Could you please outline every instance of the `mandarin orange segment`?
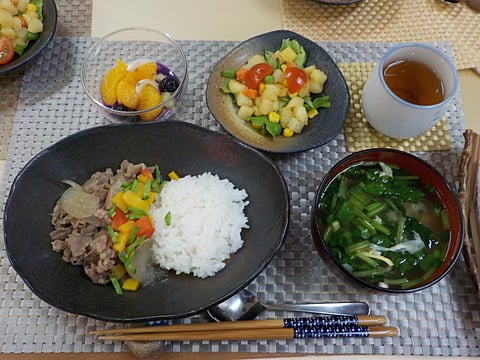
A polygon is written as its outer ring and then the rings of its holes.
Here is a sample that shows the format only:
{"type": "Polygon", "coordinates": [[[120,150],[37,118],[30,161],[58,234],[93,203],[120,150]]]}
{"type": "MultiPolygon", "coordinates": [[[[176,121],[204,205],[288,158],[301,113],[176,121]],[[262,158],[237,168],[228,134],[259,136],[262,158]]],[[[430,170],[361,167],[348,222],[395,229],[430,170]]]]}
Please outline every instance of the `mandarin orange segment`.
{"type": "Polygon", "coordinates": [[[132,83],[124,79],[123,79],[118,82],[116,89],[117,96],[118,102],[131,109],[135,109],[137,105],[138,101],[138,97],[136,91],[136,87],[135,83],[132,83]]]}
{"type": "MultiPolygon", "coordinates": [[[[147,83],[142,89],[140,93],[139,100],[137,105],[136,110],[145,110],[162,103],[162,98],[158,90],[153,86],[147,83]]],[[[163,109],[163,107],[150,111],[140,115],[142,121],[151,121],[155,119],[159,115],[163,109]]]]}
{"type": "Polygon", "coordinates": [[[101,84],[100,88],[102,99],[105,105],[110,106],[114,105],[117,100],[117,85],[120,80],[127,74],[127,64],[120,60],[117,60],[117,65],[108,71],[103,78],[101,84]]]}
{"type": "Polygon", "coordinates": [[[133,71],[128,72],[125,79],[133,83],[136,83],[142,80],[147,79],[152,80],[155,78],[157,71],[157,64],[154,62],[149,62],[143,64],[139,66],[133,71]]]}

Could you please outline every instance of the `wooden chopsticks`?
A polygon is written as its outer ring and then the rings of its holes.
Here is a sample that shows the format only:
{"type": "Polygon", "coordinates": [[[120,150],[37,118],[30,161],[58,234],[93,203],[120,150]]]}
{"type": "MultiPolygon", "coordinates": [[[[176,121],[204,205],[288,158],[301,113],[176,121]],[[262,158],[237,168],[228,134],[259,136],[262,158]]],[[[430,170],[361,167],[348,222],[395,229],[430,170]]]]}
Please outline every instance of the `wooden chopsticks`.
{"type": "Polygon", "coordinates": [[[396,336],[398,332],[397,328],[381,326],[387,322],[385,316],[362,315],[360,316],[331,316],[261,320],[252,320],[232,322],[208,323],[202,323],[179,325],[153,326],[134,328],[115,329],[92,331],[92,335],[100,335],[99,340],[126,341],[184,341],[207,340],[287,339],[300,338],[343,337],[375,337],[396,336]]]}

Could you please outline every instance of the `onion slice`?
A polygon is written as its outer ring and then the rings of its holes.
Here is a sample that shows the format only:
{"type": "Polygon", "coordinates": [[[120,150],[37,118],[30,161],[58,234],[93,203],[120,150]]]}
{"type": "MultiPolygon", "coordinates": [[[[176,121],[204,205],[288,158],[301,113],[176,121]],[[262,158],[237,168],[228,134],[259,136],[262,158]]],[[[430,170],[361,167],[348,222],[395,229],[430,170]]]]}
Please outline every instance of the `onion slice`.
{"type": "Polygon", "coordinates": [[[64,192],[59,200],[60,205],[66,213],[78,219],[86,218],[92,216],[99,206],[99,199],[95,196],[84,191],[84,190],[80,185],[73,181],[69,180],[65,180],[64,183],[68,184],[70,187],[64,192]]]}

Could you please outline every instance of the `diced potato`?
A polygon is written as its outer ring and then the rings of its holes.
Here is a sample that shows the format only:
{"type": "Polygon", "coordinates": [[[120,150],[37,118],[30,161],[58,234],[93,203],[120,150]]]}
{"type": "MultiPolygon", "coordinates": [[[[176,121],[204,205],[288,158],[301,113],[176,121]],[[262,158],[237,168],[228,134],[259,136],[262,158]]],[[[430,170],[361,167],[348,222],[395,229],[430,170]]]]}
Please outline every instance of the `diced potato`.
{"type": "Polygon", "coordinates": [[[303,106],[304,102],[304,100],[300,97],[296,96],[291,99],[287,105],[287,107],[290,107],[303,106]]]}
{"type": "Polygon", "coordinates": [[[295,60],[296,56],[296,52],[289,46],[279,52],[279,54],[284,63],[285,62],[291,62],[295,60]]]}
{"type": "Polygon", "coordinates": [[[13,28],[6,28],[2,27],[0,31],[0,34],[9,38],[12,40],[15,38],[15,32],[13,28]]]}
{"type": "Polygon", "coordinates": [[[237,114],[241,119],[248,121],[252,115],[253,115],[255,110],[254,107],[246,106],[241,106],[238,111],[237,114]]]}
{"type": "Polygon", "coordinates": [[[311,81],[309,85],[310,91],[311,93],[318,94],[322,92],[323,90],[323,84],[312,82],[311,81]]]}
{"type": "Polygon", "coordinates": [[[303,97],[309,95],[310,91],[310,82],[308,82],[299,90],[297,95],[300,97],[303,97]]]}
{"type": "Polygon", "coordinates": [[[316,68],[316,66],[314,65],[310,65],[304,68],[304,71],[309,77],[310,75],[316,68]]]}
{"type": "Polygon", "coordinates": [[[6,10],[1,8],[0,9],[0,27],[1,29],[6,28],[13,28],[14,26],[14,18],[12,14],[6,10]]]}
{"type": "Polygon", "coordinates": [[[231,92],[237,94],[235,93],[240,93],[244,90],[247,89],[247,86],[236,80],[230,80],[228,85],[231,92]]]}
{"type": "Polygon", "coordinates": [[[315,69],[310,75],[310,80],[317,83],[324,83],[327,79],[327,75],[322,71],[318,69],[315,69]]]}
{"type": "Polygon", "coordinates": [[[262,93],[261,94],[261,98],[273,101],[276,101],[279,95],[280,91],[278,87],[274,84],[266,84],[264,89],[262,93]]]}
{"type": "Polygon", "coordinates": [[[26,44],[28,39],[28,32],[27,28],[22,28],[16,32],[16,36],[15,43],[21,44],[20,43],[26,44]]]}
{"type": "Polygon", "coordinates": [[[284,80],[285,82],[285,73],[281,70],[279,69],[275,69],[272,75],[275,83],[283,83],[284,80]]]}
{"type": "Polygon", "coordinates": [[[18,12],[17,8],[14,6],[11,0],[0,0],[0,9],[3,9],[7,11],[12,15],[16,15],[18,12]]]}
{"type": "Polygon", "coordinates": [[[281,84],[277,84],[277,88],[279,89],[279,92],[278,96],[281,97],[287,97],[288,95],[288,89],[285,85],[281,84]]]}
{"type": "Polygon", "coordinates": [[[256,54],[249,59],[246,65],[247,68],[249,69],[253,66],[259,63],[265,63],[266,61],[265,57],[259,54],[256,54]]]}
{"type": "Polygon", "coordinates": [[[43,31],[43,24],[40,19],[36,17],[32,17],[29,23],[28,24],[28,31],[32,32],[33,33],[39,33],[43,31]]]}
{"type": "Polygon", "coordinates": [[[322,71],[318,69],[314,69],[316,70],[312,71],[309,77],[310,81],[310,92],[317,94],[323,91],[323,86],[327,78],[326,74],[322,71]]]}
{"type": "Polygon", "coordinates": [[[296,133],[301,133],[302,130],[304,126],[303,122],[294,117],[292,117],[289,122],[288,125],[288,127],[296,133]]]}
{"type": "Polygon", "coordinates": [[[30,0],[18,0],[17,4],[17,8],[19,12],[23,13],[26,12],[27,6],[30,2],[30,0]]]}
{"type": "Polygon", "coordinates": [[[241,92],[235,94],[236,103],[239,107],[244,106],[252,106],[253,104],[253,100],[241,92]]]}
{"type": "Polygon", "coordinates": [[[278,109],[278,101],[273,101],[265,99],[259,98],[256,102],[257,108],[259,113],[263,115],[267,115],[269,113],[273,111],[277,111],[278,109]]]}
{"type": "Polygon", "coordinates": [[[308,117],[307,112],[304,106],[296,106],[292,108],[293,117],[294,117],[303,123],[303,125],[307,125],[308,123],[308,117]]]}
{"type": "Polygon", "coordinates": [[[13,30],[14,28],[15,32],[18,32],[22,27],[22,23],[20,19],[20,17],[16,16],[14,18],[13,16],[14,21],[13,26],[13,30]]]}
{"type": "Polygon", "coordinates": [[[284,107],[280,110],[279,115],[280,113],[280,123],[283,128],[287,128],[290,121],[293,116],[292,108],[284,107]]]}

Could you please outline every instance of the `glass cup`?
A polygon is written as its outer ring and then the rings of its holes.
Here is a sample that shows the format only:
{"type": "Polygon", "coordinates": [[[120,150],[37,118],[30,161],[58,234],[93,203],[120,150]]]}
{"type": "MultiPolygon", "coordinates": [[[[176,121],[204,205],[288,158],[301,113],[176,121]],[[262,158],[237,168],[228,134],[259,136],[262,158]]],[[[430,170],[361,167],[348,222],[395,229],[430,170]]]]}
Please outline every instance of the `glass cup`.
{"type": "MultiPolygon", "coordinates": [[[[170,35],[159,30],[143,27],[132,27],[117,30],[106,35],[94,43],[88,51],[81,66],[81,82],[86,95],[98,109],[102,110],[107,119],[117,122],[125,123],[132,122],[148,122],[164,120],[172,115],[176,110],[187,87],[188,73],[187,58],[180,44],[170,35]],[[157,75],[154,82],[159,83],[158,77],[162,78],[166,77],[175,78],[177,85],[174,90],[164,92],[160,89],[161,95],[159,101],[153,102],[147,101],[147,107],[143,106],[142,109],[121,107],[117,105],[105,105],[101,91],[101,83],[107,73],[117,64],[118,59],[134,68],[130,71],[134,71],[135,66],[147,62],[157,62],[157,75]]],[[[141,83],[149,83],[142,78],[136,84],[137,96],[142,87],[141,83]]]]}
{"type": "Polygon", "coordinates": [[[431,46],[419,43],[407,43],[395,46],[385,54],[364,85],[362,96],[362,107],[367,120],[371,126],[381,133],[394,138],[408,138],[421,135],[433,127],[445,113],[447,108],[458,88],[458,77],[456,69],[453,63],[446,54],[431,46]],[[391,83],[392,79],[404,82],[397,88],[391,83]],[[409,79],[402,78],[412,71],[409,79]],[[440,90],[442,94],[438,97],[440,90]],[[397,66],[397,70],[392,70],[397,66]],[[436,99],[432,100],[435,95],[436,99]]]}

